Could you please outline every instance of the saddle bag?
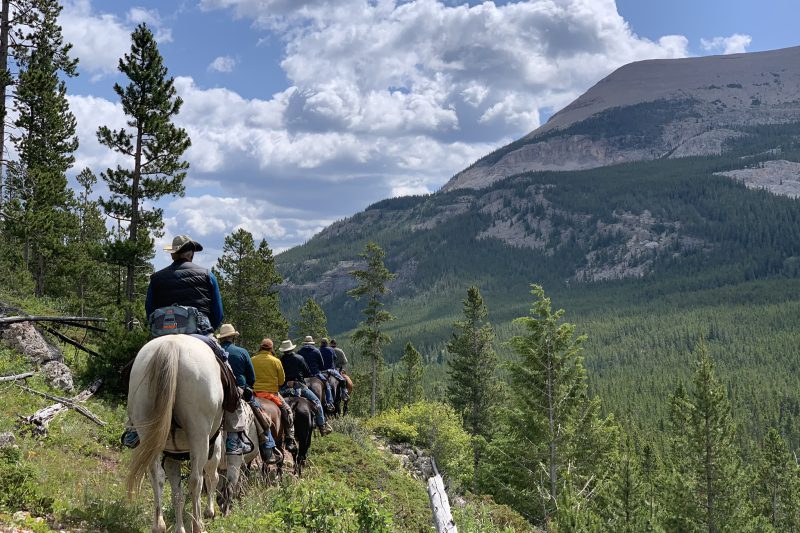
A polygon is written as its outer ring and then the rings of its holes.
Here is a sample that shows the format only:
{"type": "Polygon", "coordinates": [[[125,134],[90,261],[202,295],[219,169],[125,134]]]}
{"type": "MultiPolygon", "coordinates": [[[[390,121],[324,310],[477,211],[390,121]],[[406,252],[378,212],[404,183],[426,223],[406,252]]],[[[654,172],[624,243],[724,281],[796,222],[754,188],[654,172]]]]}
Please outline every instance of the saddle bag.
{"type": "Polygon", "coordinates": [[[170,334],[193,334],[198,332],[199,313],[197,309],[193,307],[176,305],[160,308],[152,312],[148,319],[152,338],[170,334]]]}

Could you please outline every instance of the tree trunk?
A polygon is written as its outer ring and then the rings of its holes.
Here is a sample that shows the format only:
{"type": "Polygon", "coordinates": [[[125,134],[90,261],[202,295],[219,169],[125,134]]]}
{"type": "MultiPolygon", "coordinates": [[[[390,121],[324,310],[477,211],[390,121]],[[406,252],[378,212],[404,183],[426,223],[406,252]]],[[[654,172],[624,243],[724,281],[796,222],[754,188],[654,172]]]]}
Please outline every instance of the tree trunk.
{"type": "Polygon", "coordinates": [[[4,161],[5,119],[7,114],[6,109],[6,89],[9,81],[6,77],[8,66],[9,30],[10,30],[9,13],[10,0],[2,0],[2,6],[0,14],[0,118],[0,219],[2,219],[3,203],[3,196],[4,174],[3,170],[5,166],[4,161]]]}
{"type": "Polygon", "coordinates": [[[705,427],[705,475],[706,479],[707,519],[709,533],[716,533],[717,529],[714,520],[714,505],[713,482],[713,452],[711,438],[711,424],[708,413],[706,414],[705,427]]]}
{"type": "Polygon", "coordinates": [[[550,456],[549,473],[551,489],[551,498],[554,503],[557,501],[557,470],[556,468],[557,454],[555,424],[555,404],[553,396],[553,363],[552,348],[548,339],[547,348],[547,399],[548,407],[547,405],[550,438],[549,443],[550,456]]]}
{"type": "Polygon", "coordinates": [[[377,354],[373,352],[372,357],[372,381],[371,392],[370,413],[373,418],[376,413],[377,386],[377,354]]]}
{"type": "Polygon", "coordinates": [[[43,254],[39,251],[35,252],[36,260],[36,278],[35,295],[39,297],[43,296],[44,292],[44,272],[45,268],[44,263],[44,258],[43,254]]]}
{"type": "MultiPolygon", "coordinates": [[[[135,250],[138,242],[139,202],[143,134],[142,127],[140,123],[137,127],[136,143],[136,147],[134,159],[134,171],[132,176],[131,213],[131,219],[129,225],[129,239],[135,250]]],[[[135,284],[136,276],[135,271],[138,260],[138,252],[128,258],[126,286],[126,295],[127,303],[125,316],[126,326],[129,331],[133,329],[133,304],[136,297],[135,284]]]]}

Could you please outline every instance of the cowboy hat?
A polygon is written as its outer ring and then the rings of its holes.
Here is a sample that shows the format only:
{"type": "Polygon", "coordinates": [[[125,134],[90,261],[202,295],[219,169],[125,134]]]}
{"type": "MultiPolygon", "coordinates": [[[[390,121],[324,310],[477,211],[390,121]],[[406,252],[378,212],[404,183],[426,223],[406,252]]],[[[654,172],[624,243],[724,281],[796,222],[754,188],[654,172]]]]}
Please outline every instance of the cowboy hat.
{"type": "Polygon", "coordinates": [[[199,243],[187,235],[179,235],[174,237],[171,246],[166,246],[162,249],[169,253],[176,253],[187,250],[191,244],[193,251],[199,252],[203,250],[203,246],[199,243]]]}
{"type": "Polygon", "coordinates": [[[236,330],[232,324],[227,324],[221,324],[220,331],[217,335],[217,339],[221,339],[232,336],[238,336],[240,332],[236,331],[236,330]]]}
{"type": "Polygon", "coordinates": [[[305,336],[304,340],[304,344],[315,344],[315,342],[312,336],[308,335],[310,336],[305,336]]]}
{"type": "Polygon", "coordinates": [[[283,352],[287,352],[293,350],[297,346],[293,344],[291,340],[283,340],[279,348],[279,351],[283,352]]]}

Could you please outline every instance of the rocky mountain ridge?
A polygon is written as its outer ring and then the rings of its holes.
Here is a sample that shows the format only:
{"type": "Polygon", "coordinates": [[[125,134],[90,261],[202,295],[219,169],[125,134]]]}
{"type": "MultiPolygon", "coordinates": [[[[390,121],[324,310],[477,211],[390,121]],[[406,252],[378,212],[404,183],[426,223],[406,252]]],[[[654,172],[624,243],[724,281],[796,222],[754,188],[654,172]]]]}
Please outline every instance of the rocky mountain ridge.
{"type": "Polygon", "coordinates": [[[455,176],[443,188],[444,192],[464,187],[481,188],[508,176],[524,172],[548,170],[579,170],[632,161],[722,154],[729,140],[746,135],[742,128],[767,124],[784,124],[800,120],[800,46],[774,51],[681,59],[642,61],[625,65],[602,80],[540,127],[523,138],[490,154],[455,176]]]}

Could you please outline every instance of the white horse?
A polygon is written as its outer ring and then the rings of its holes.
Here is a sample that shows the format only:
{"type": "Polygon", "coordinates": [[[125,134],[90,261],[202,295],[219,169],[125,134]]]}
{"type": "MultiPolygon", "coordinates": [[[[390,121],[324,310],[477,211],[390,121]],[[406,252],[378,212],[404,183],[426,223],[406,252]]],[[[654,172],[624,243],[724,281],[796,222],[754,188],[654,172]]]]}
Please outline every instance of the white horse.
{"type": "Polygon", "coordinates": [[[193,505],[191,517],[193,533],[203,531],[200,507],[201,494],[204,476],[208,495],[207,517],[214,517],[214,499],[218,478],[217,469],[222,453],[224,434],[220,429],[223,415],[223,389],[220,378],[220,368],[211,349],[202,341],[187,335],[168,335],[149,341],[138,353],[131,370],[128,397],[128,414],[132,425],[139,433],[140,443],[134,450],[127,482],[128,494],[132,495],[138,491],[145,473],[149,472],[155,499],[155,517],[152,529],[154,533],[166,533],[161,501],[166,470],[172,489],[172,500],[176,518],[175,533],[185,533],[183,518],[184,499],[180,484],[180,461],[167,455],[161,463],[162,453],[188,453],[191,463],[189,482],[193,505]]]}

